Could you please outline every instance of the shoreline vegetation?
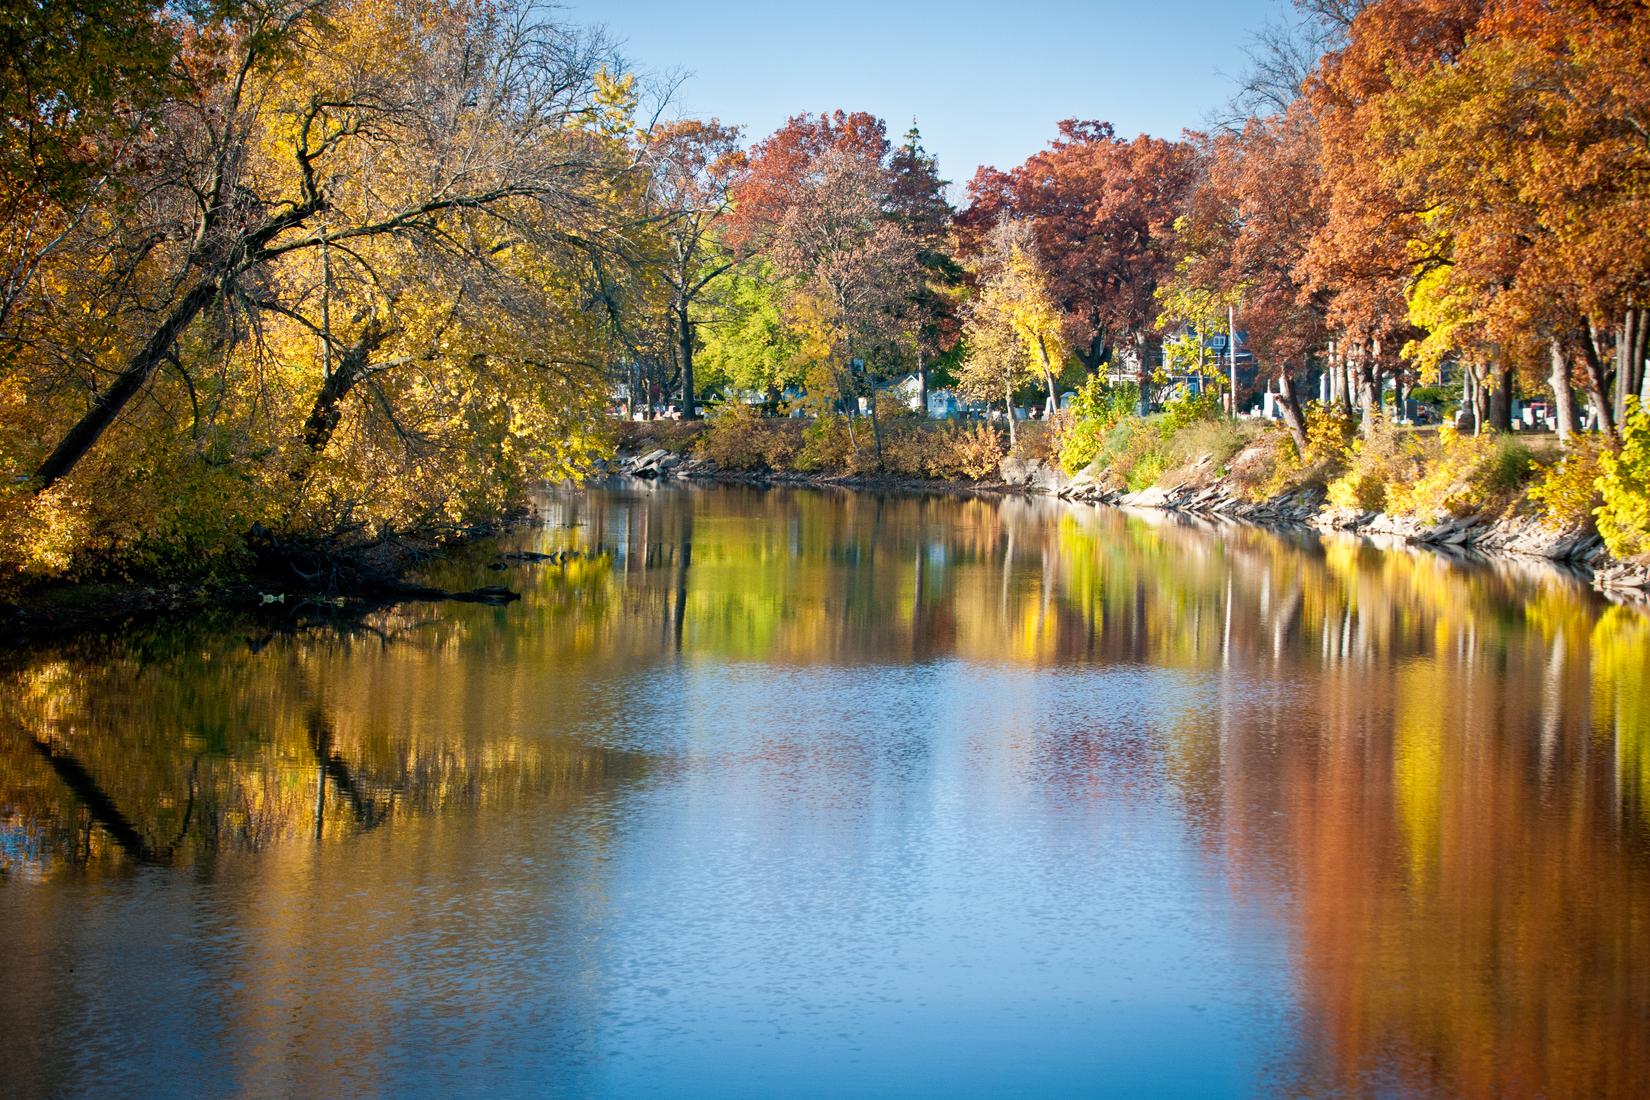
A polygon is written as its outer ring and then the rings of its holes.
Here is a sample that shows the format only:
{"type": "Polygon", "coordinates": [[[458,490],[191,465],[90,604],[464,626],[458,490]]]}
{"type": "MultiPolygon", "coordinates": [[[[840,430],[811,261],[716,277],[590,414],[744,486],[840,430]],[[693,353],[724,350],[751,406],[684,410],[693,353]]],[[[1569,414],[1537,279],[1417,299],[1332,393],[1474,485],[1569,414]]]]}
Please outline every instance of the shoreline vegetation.
{"type": "MultiPolygon", "coordinates": [[[[1020,423],[1013,444],[995,423],[939,424],[887,411],[883,417],[880,464],[873,446],[849,442],[846,423],[767,418],[739,408],[705,422],[637,421],[621,428],[618,456],[600,470],[639,479],[831,486],[859,489],[1039,494],[1072,502],[1149,509],[1283,527],[1355,533],[1389,545],[1408,543],[1449,552],[1542,560],[1581,572],[1612,600],[1650,601],[1650,569],[1642,558],[1616,557],[1593,518],[1607,492],[1625,497],[1624,510],[1644,509],[1641,481],[1618,484],[1600,471],[1597,450],[1561,450],[1551,435],[1464,436],[1448,428],[1428,432],[1385,423],[1362,435],[1347,416],[1312,405],[1307,408],[1308,451],[1300,457],[1282,424],[1220,418],[1213,404],[1190,402],[1157,417],[1117,416],[1098,426],[1069,410],[1046,421],[1020,423]]],[[[1640,447],[1650,424],[1641,412],[1624,427],[1640,447]]]]}
{"type": "MultiPolygon", "coordinates": [[[[1381,452],[1371,457],[1349,425],[1310,409],[1309,422],[1325,453],[1310,463],[1294,462],[1284,427],[1262,421],[1220,419],[1208,404],[1153,417],[1122,416],[1104,432],[1104,447],[1073,473],[1096,434],[1074,414],[1019,424],[1014,445],[997,423],[936,424],[886,408],[881,427],[881,467],[864,418],[854,439],[846,417],[814,421],[760,416],[741,408],[701,421],[655,420],[618,424],[612,457],[596,459],[578,484],[620,479],[824,488],[850,491],[1042,496],[1073,503],[1139,509],[1273,528],[1353,533],[1391,550],[1405,543],[1456,555],[1532,559],[1578,573],[1612,601],[1650,606],[1650,570],[1644,562],[1614,558],[1585,511],[1558,512],[1554,485],[1577,476],[1549,436],[1482,438],[1391,428],[1381,438],[1381,452]],[[1382,477],[1405,477],[1406,496],[1389,494],[1397,510],[1368,507],[1389,500],[1382,477]]],[[[260,617],[272,633],[320,622],[351,622],[392,603],[428,600],[506,604],[520,597],[507,585],[448,591],[405,579],[451,553],[533,521],[530,509],[518,504],[502,520],[364,544],[291,540],[259,528],[249,534],[245,570],[158,581],[45,581],[0,600],[0,634],[18,651],[162,618],[228,611],[260,617]]],[[[495,565],[538,565],[540,554],[503,555],[495,565]]],[[[1581,498],[1592,507],[1597,491],[1581,498]]]]}
{"type": "Polygon", "coordinates": [[[1650,236],[1645,231],[1650,69],[1643,13],[1592,1],[1342,5],[1300,1],[1283,70],[1256,63],[1220,128],[1131,138],[1099,118],[1051,120],[1049,142],[1016,166],[981,166],[956,194],[915,124],[901,136],[863,109],[797,113],[764,137],[712,118],[678,117],[671,84],[639,73],[609,36],[538,0],[261,0],[255,3],[29,5],[1,91],[9,115],[0,164],[0,624],[13,639],[97,615],[64,595],[87,592],[133,612],[200,601],[431,599],[401,579],[431,552],[507,521],[539,485],[586,479],[646,433],[688,473],[1052,495],[1322,526],[1581,563],[1615,593],[1641,589],[1650,552],[1650,236]]]}

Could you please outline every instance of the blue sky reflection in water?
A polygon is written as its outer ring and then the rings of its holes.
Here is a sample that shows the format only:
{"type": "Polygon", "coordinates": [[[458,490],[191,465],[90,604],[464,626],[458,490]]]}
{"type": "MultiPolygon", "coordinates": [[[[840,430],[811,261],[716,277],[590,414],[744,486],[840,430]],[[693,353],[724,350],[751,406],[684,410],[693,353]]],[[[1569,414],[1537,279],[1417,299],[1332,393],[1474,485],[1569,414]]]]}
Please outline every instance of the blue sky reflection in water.
{"type": "MultiPolygon", "coordinates": [[[[511,547],[595,551],[569,565],[513,565],[502,575],[526,595],[509,609],[420,605],[376,615],[369,631],[273,634],[239,620],[196,623],[37,659],[9,673],[0,761],[0,934],[10,946],[0,1007],[0,1058],[17,1093],[204,1094],[900,1095],[1628,1092],[1650,1057],[1650,835],[1643,615],[1607,607],[1564,578],[1361,547],[1004,501],[721,490],[561,497],[511,547]],[[93,781],[130,826],[129,851],[89,817],[83,783],[93,781]]],[[[482,546],[438,581],[497,583],[482,546]]]]}

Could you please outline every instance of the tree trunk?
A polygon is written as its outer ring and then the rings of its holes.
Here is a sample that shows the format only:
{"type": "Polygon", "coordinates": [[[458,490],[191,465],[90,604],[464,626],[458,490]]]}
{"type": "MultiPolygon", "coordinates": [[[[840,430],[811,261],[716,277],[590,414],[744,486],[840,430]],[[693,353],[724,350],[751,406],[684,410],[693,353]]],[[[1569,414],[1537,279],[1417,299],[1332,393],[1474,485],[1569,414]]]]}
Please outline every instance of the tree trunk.
{"type": "Polygon", "coordinates": [[[919,339],[917,349],[917,371],[919,390],[919,413],[923,418],[928,418],[929,384],[927,362],[919,339]]]}
{"type": "Polygon", "coordinates": [[[682,419],[693,420],[698,418],[693,366],[693,324],[690,318],[686,300],[678,302],[677,310],[682,396],[682,419]]]}
{"type": "Polygon", "coordinates": [[[1017,440],[1014,416],[1014,408],[1012,404],[1012,384],[1011,380],[1005,380],[1005,410],[1007,414],[1008,423],[1009,447],[1011,454],[1017,445],[1017,440]]]}
{"type": "Polygon", "coordinates": [[[1562,342],[1555,337],[1550,342],[1551,372],[1548,380],[1554,396],[1554,417],[1558,439],[1566,445],[1575,431],[1575,411],[1574,398],[1570,386],[1569,368],[1562,342]]]}
{"type": "Polygon", "coordinates": [[[1645,382],[1644,362],[1650,319],[1643,308],[1627,308],[1618,332],[1616,352],[1615,422],[1619,424],[1624,416],[1627,398],[1640,396],[1645,382]]]}
{"type": "MultiPolygon", "coordinates": [[[[370,356],[392,333],[375,320],[368,323],[358,340],[343,352],[336,368],[324,382],[312,405],[303,430],[303,442],[311,457],[317,456],[325,449],[341,419],[343,400],[367,374],[370,356]]],[[[294,473],[294,477],[302,477],[308,462],[294,473]]]]}
{"type": "Polygon", "coordinates": [[[1281,411],[1283,419],[1300,457],[1304,462],[1307,450],[1307,440],[1302,409],[1294,388],[1292,379],[1286,367],[1279,372],[1278,384],[1279,390],[1277,403],[1281,411]]]}
{"type": "Polygon", "coordinates": [[[1514,368],[1503,359],[1493,367],[1493,388],[1489,391],[1488,412],[1485,428],[1494,433],[1505,433],[1509,431],[1511,422],[1514,380],[1514,368]]]}
{"type": "Polygon", "coordinates": [[[1323,367],[1326,381],[1323,385],[1323,391],[1326,407],[1333,406],[1342,402],[1342,376],[1339,370],[1339,360],[1336,340],[1330,340],[1327,344],[1323,367]]]}
{"type": "Polygon", "coordinates": [[[1111,357],[1111,349],[1105,342],[1105,333],[1097,331],[1090,345],[1086,348],[1076,348],[1076,355],[1087,373],[1095,373],[1099,368],[1107,363],[1111,357]]]}
{"type": "Polygon", "coordinates": [[[216,279],[206,279],[184,296],[140,350],[134,354],[109,388],[103,392],[35,472],[33,492],[45,492],[70,472],[114,421],[127,403],[141,390],[155,369],[166,357],[184,330],[219,296],[220,284],[216,279]]]}
{"type": "Polygon", "coordinates": [[[870,417],[873,430],[873,439],[878,472],[884,471],[884,461],[882,440],[877,410],[877,395],[873,386],[870,402],[870,417]]]}
{"type": "Polygon", "coordinates": [[[1360,428],[1367,433],[1382,415],[1382,408],[1379,384],[1379,371],[1369,346],[1359,347],[1356,362],[1354,366],[1361,412],[1360,428]]]}
{"type": "Polygon", "coordinates": [[[1038,345],[1047,391],[1046,414],[1051,418],[1058,412],[1057,385],[1051,366],[1044,338],[1039,334],[1038,345]]]}
{"type": "Polygon", "coordinates": [[[235,241],[227,251],[228,258],[215,267],[206,267],[197,249],[212,225],[212,214],[198,229],[196,247],[190,262],[206,268],[207,276],[179,300],[142,348],[132,356],[115,381],[69,431],[36,471],[33,481],[33,493],[43,493],[68,474],[113,423],[127,403],[139,393],[157,366],[171,353],[181,335],[200,313],[217,300],[225,282],[270,257],[266,249],[281,233],[297,226],[326,207],[319,195],[309,188],[309,197],[303,202],[288,208],[235,241]]]}
{"type": "Polygon", "coordinates": [[[1641,306],[1637,311],[1638,319],[1631,360],[1636,385],[1628,392],[1638,396],[1642,402],[1650,401],[1650,370],[1645,362],[1650,355],[1650,311],[1641,306]]]}
{"type": "Polygon", "coordinates": [[[1366,431],[1383,415],[1376,369],[1373,364],[1363,364],[1360,369],[1359,379],[1360,401],[1362,406],[1361,425],[1366,431]]]}
{"type": "Polygon", "coordinates": [[[1494,431],[1489,422],[1490,398],[1486,382],[1487,370],[1480,366],[1474,368],[1473,381],[1473,413],[1474,435],[1480,435],[1487,431],[1494,431]]]}
{"type": "Polygon", "coordinates": [[[1585,387],[1593,408],[1598,431],[1612,437],[1616,436],[1616,426],[1610,394],[1614,374],[1605,364],[1598,345],[1596,329],[1589,325],[1584,327],[1578,335],[1583,352],[1585,387]]]}
{"type": "Polygon", "coordinates": [[[1150,415],[1152,408],[1150,395],[1149,346],[1147,336],[1142,333],[1135,333],[1133,343],[1138,359],[1139,415],[1143,417],[1150,415]]]}

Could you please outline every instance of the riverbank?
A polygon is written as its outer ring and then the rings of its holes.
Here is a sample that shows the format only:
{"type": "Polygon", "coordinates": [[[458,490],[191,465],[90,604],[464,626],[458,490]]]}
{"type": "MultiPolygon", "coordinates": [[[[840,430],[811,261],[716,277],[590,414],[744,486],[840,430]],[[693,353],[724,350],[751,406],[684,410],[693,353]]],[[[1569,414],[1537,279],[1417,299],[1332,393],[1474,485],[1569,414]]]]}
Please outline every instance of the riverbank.
{"type": "MultiPolygon", "coordinates": [[[[709,456],[701,444],[708,425],[630,425],[615,459],[591,470],[593,480],[613,474],[644,480],[812,487],[864,492],[991,496],[1021,494],[1130,509],[1146,509],[1278,528],[1351,533],[1383,546],[1416,545],[1448,554],[1545,561],[1581,573],[1599,590],[1617,601],[1650,602],[1650,570],[1642,563],[1616,559],[1591,525],[1553,526],[1516,494],[1434,522],[1377,509],[1336,504],[1322,472],[1286,479],[1277,492],[1257,492],[1234,475],[1266,441],[1254,437],[1233,455],[1203,454],[1160,471],[1147,486],[1132,489],[1114,472],[1095,463],[1069,477],[1054,458],[1053,433],[1040,423],[1022,431],[1014,453],[988,453],[990,429],[973,432],[902,425],[884,429],[889,456],[916,469],[941,469],[952,476],[868,470],[863,448],[831,469],[773,469],[762,455],[804,453],[807,428],[796,422],[746,429],[744,461],[732,469],[709,456]],[[967,463],[981,476],[966,476],[967,463]]],[[[47,581],[0,600],[0,647],[28,648],[85,634],[107,633],[162,619],[222,611],[253,614],[277,627],[315,618],[348,619],[394,603],[426,599],[505,603],[517,597],[504,585],[457,592],[417,584],[406,578],[455,549],[532,519],[525,511],[502,521],[434,537],[390,540],[355,548],[286,544],[267,532],[253,540],[245,570],[234,575],[145,581],[47,581]]]]}
{"type": "MultiPolygon", "coordinates": [[[[1351,533],[1384,544],[1410,544],[1452,554],[1545,561],[1584,574],[1598,590],[1615,600],[1650,601],[1650,564],[1614,558],[1591,522],[1555,524],[1532,505],[1524,488],[1476,502],[1481,506],[1427,520],[1415,515],[1348,506],[1333,499],[1325,469],[1305,469],[1295,478],[1284,478],[1276,492],[1260,492],[1231,473],[1261,460],[1260,452],[1276,449],[1273,442],[1254,432],[1229,455],[1205,454],[1161,471],[1150,484],[1132,490],[1115,473],[1096,463],[1068,476],[1055,457],[1058,447],[1049,426],[1034,424],[1030,439],[998,459],[995,476],[935,478],[909,474],[773,469],[750,457],[764,453],[762,443],[742,442],[742,468],[728,468],[712,458],[708,425],[669,423],[662,425],[628,425],[619,455],[601,471],[647,480],[681,480],[745,484],[825,486],[864,490],[1045,495],[1077,503],[1155,510],[1240,521],[1268,527],[1351,533]]],[[[771,431],[795,436],[800,429],[782,422],[771,431]]]]}
{"type": "Polygon", "coordinates": [[[450,552],[518,526],[532,517],[524,510],[496,523],[474,526],[444,535],[387,539],[365,546],[295,544],[258,530],[248,536],[248,562],[242,574],[169,580],[52,580],[29,587],[0,600],[0,647],[23,650],[88,635],[118,632],[145,624],[215,612],[242,613],[263,619],[271,629],[288,629],[314,620],[345,621],[400,602],[446,600],[503,605],[520,597],[505,585],[455,591],[417,583],[408,578],[450,552]]]}

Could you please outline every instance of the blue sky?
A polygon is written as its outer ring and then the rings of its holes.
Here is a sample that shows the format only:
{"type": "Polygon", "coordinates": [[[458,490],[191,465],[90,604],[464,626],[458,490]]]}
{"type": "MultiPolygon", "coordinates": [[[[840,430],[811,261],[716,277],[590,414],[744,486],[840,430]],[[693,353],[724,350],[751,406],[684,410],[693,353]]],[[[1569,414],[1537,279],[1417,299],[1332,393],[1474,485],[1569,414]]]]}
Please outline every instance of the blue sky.
{"type": "Polygon", "coordinates": [[[1166,137],[1203,124],[1209,111],[1231,94],[1231,77],[1245,66],[1241,48],[1251,33],[1286,12],[1285,0],[1160,0],[1153,2],[1022,0],[991,4],[844,0],[822,3],[752,2],[702,3],[656,0],[564,0],[564,12],[576,22],[603,24],[623,45],[627,56],[640,71],[685,73],[689,78],[678,94],[678,112],[743,124],[752,138],[768,133],[792,114],[838,108],[868,110],[887,119],[891,136],[902,134],[914,116],[957,192],[981,162],[1008,168],[1045,144],[1062,117],[1100,118],[1110,121],[1127,137],[1143,131],[1166,137]]]}

